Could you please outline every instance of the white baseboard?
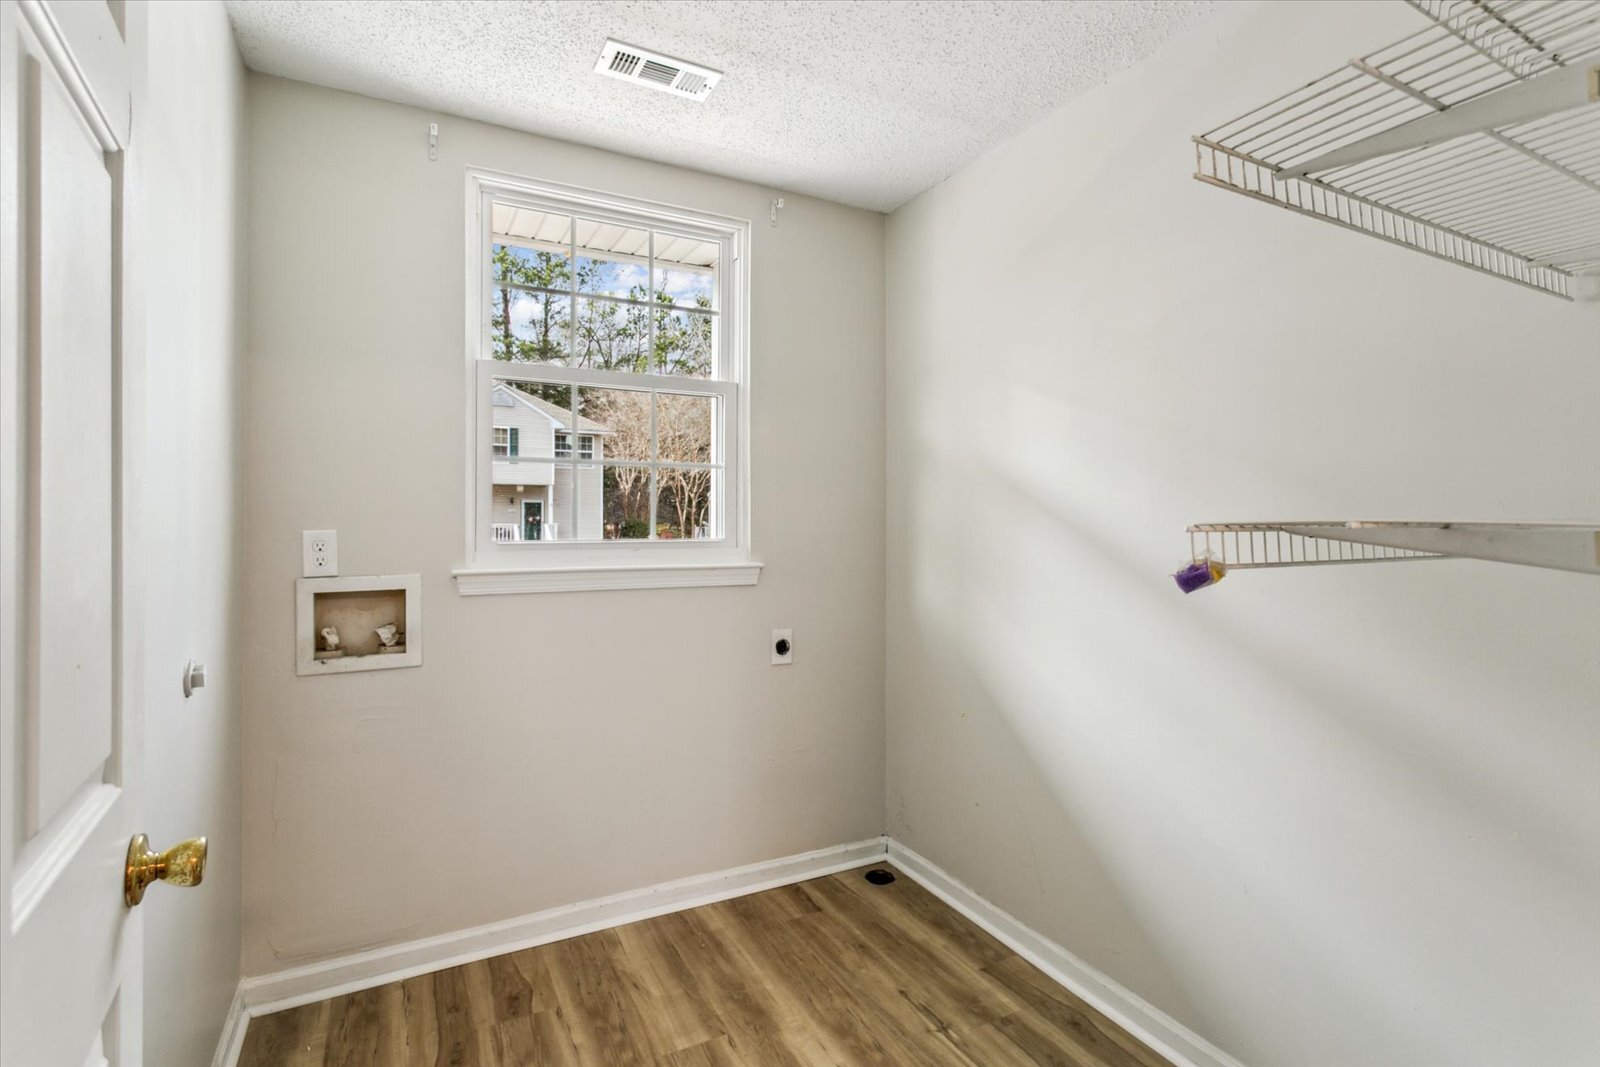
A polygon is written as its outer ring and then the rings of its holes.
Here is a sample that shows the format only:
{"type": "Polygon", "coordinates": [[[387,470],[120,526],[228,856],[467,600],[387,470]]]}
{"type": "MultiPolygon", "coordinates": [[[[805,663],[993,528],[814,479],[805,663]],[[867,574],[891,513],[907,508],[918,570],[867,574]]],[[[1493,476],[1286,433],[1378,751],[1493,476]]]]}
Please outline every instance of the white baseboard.
{"type": "Polygon", "coordinates": [[[250,1017],[244,1002],[244,992],[242,983],[236,989],[227,1011],[212,1062],[212,1067],[235,1067],[241,1054],[245,1035],[250,1017]]]}
{"type": "Polygon", "coordinates": [[[886,839],[880,837],[660,884],[468,929],[347,955],[242,981],[241,988],[245,1013],[258,1016],[486,958],[882,861],[886,853],[886,839]]]}
{"type": "Polygon", "coordinates": [[[888,842],[888,860],[900,870],[1022,956],[1056,982],[1070,990],[1179,1067],[1245,1067],[1240,1062],[1065,949],[997,907],[911,849],[890,838],[888,842]]]}

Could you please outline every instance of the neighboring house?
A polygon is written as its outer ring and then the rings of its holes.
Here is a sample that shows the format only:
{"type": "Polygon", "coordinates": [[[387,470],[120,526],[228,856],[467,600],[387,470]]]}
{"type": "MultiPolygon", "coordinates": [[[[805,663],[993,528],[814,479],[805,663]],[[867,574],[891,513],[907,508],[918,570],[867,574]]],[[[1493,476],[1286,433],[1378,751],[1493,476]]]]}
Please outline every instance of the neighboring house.
{"type": "Polygon", "coordinates": [[[491,394],[493,434],[492,522],[496,541],[601,539],[603,532],[603,471],[604,439],[609,429],[579,415],[574,436],[571,412],[505,384],[497,382],[491,394]],[[577,515],[573,516],[573,470],[577,470],[577,515]],[[582,460],[576,468],[559,460],[582,460]]]}

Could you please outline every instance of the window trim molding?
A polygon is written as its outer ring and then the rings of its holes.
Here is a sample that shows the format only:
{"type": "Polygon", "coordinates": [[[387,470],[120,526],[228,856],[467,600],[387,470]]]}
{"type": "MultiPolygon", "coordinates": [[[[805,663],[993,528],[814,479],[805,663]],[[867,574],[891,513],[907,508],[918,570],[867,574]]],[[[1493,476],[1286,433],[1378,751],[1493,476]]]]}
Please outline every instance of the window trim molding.
{"type": "MultiPolygon", "coordinates": [[[[491,169],[467,167],[465,187],[465,443],[465,565],[454,570],[460,595],[601,589],[749,585],[756,583],[762,566],[751,557],[750,470],[750,220],[552,182],[527,179],[491,169]],[[480,431],[494,420],[482,380],[509,372],[539,377],[550,371],[603,380],[613,372],[579,370],[548,364],[503,363],[483,358],[487,349],[489,268],[483,204],[493,195],[548,205],[556,210],[629,225],[641,225],[724,241],[727,252],[717,304],[722,348],[716,356],[732,377],[695,381],[695,389],[722,395],[724,417],[736,440],[724,456],[724,538],[715,541],[655,540],[640,542],[545,542],[533,547],[494,544],[479,491],[493,446],[480,431]]],[[[635,386],[673,381],[670,375],[628,375],[635,386]]]]}
{"type": "Polygon", "coordinates": [[[686,564],[659,563],[625,566],[581,566],[507,569],[483,568],[463,568],[453,571],[460,596],[550,592],[705,587],[747,586],[756,585],[764,564],[747,560],[741,563],[713,564],[690,563],[686,564]]]}

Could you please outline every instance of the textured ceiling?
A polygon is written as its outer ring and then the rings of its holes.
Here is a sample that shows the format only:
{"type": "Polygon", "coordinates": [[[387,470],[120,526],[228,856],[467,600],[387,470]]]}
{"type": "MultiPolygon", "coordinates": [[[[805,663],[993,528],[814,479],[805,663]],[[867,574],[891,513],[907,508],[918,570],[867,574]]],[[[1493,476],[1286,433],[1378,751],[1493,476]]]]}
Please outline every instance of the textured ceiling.
{"type": "Polygon", "coordinates": [[[1181,0],[1075,0],[1071,2],[873,2],[658,0],[566,2],[398,0],[227,0],[244,61],[253,69],[875,209],[888,211],[951,174],[982,151],[1150,52],[1207,11],[1210,3],[1181,0]],[[726,76],[706,100],[697,102],[596,75],[592,69],[607,36],[721,70],[726,76]]]}

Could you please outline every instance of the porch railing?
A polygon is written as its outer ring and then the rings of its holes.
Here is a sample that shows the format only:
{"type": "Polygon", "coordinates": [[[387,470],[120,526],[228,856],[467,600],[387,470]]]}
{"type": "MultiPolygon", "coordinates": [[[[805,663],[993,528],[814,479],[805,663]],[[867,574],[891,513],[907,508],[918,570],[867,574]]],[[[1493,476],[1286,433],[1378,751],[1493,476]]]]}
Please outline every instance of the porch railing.
{"type": "MultiPolygon", "coordinates": [[[[519,523],[494,523],[491,528],[494,543],[516,543],[534,539],[525,538],[523,528],[519,523]]],[[[555,540],[557,536],[557,524],[553,522],[545,522],[540,525],[538,540],[555,540]]]]}

